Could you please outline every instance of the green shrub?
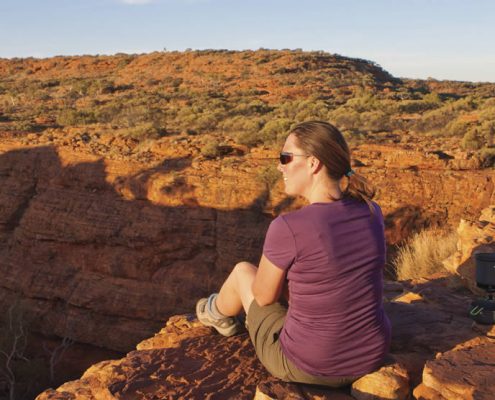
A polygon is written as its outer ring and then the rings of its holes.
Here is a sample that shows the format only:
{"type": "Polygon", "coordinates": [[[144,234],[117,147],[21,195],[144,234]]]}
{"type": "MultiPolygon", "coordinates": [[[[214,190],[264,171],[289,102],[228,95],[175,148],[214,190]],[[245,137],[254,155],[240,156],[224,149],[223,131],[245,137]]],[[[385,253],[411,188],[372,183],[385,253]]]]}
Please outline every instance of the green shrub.
{"type": "Polygon", "coordinates": [[[98,80],[94,80],[90,81],[90,85],[87,90],[88,95],[96,95],[107,94],[115,92],[116,88],[116,87],[113,81],[105,79],[96,79],[98,80]]]}
{"type": "Polygon", "coordinates": [[[405,100],[400,102],[397,107],[399,113],[420,113],[437,108],[441,105],[439,104],[423,100],[405,100]]]}
{"type": "Polygon", "coordinates": [[[201,155],[205,157],[210,159],[218,157],[220,154],[220,144],[218,140],[215,139],[210,141],[203,146],[200,151],[201,155]]]}
{"type": "Polygon", "coordinates": [[[311,99],[286,101],[275,108],[274,112],[274,116],[278,118],[284,118],[290,120],[295,123],[305,121],[310,119],[317,120],[326,119],[328,116],[329,106],[324,101],[312,98],[311,99]]]}
{"type": "Polygon", "coordinates": [[[259,133],[261,132],[240,131],[235,133],[234,136],[236,143],[250,147],[255,147],[260,144],[264,142],[264,137],[259,133]]]}
{"type": "Polygon", "coordinates": [[[464,121],[456,119],[456,120],[451,121],[445,128],[443,132],[447,135],[449,136],[453,136],[460,137],[464,136],[469,129],[472,124],[469,122],[464,121]]]}
{"type": "Polygon", "coordinates": [[[481,160],[482,166],[486,168],[490,168],[495,166],[495,148],[494,148],[485,147],[480,150],[479,155],[481,160]]]}
{"type": "Polygon", "coordinates": [[[422,100],[425,104],[429,104],[431,108],[440,106],[442,104],[442,100],[438,93],[434,92],[430,92],[430,93],[424,95],[422,100]]]}
{"type": "Polygon", "coordinates": [[[462,147],[467,150],[477,150],[482,148],[483,146],[483,140],[477,128],[473,127],[466,132],[462,139],[461,144],[462,147]]]}
{"type": "Polygon", "coordinates": [[[232,111],[234,114],[238,114],[246,116],[261,115],[271,112],[274,109],[260,100],[253,100],[248,103],[242,103],[235,107],[232,111]]]}
{"type": "Polygon", "coordinates": [[[362,143],[366,141],[367,139],[367,135],[365,132],[358,130],[349,130],[345,129],[347,130],[342,130],[342,133],[346,140],[348,144],[353,145],[357,145],[362,143]]]}
{"type": "Polygon", "coordinates": [[[495,107],[487,107],[480,110],[479,115],[481,121],[489,121],[494,122],[495,120],[495,107]]]}
{"type": "Polygon", "coordinates": [[[161,129],[152,123],[144,123],[144,124],[129,128],[120,134],[120,136],[134,139],[140,142],[147,140],[152,140],[157,139],[161,137],[163,133],[161,129]]]}
{"type": "Polygon", "coordinates": [[[464,111],[468,112],[477,109],[479,105],[479,100],[471,96],[467,96],[465,97],[460,99],[453,102],[448,103],[443,106],[451,111],[459,113],[459,112],[464,111]]]}
{"type": "Polygon", "coordinates": [[[122,127],[129,127],[131,128],[148,123],[152,123],[155,125],[163,125],[165,122],[165,114],[162,109],[154,106],[152,99],[147,98],[141,99],[134,99],[134,101],[129,101],[125,102],[125,99],[118,98],[96,109],[95,116],[98,122],[105,123],[110,123],[122,127]],[[147,104],[141,104],[141,102],[147,102],[147,104]]]}
{"type": "Polygon", "coordinates": [[[237,116],[224,121],[221,127],[226,132],[230,133],[234,140],[239,144],[245,145],[249,147],[254,147],[259,144],[264,142],[266,140],[266,136],[262,131],[265,121],[259,118],[248,118],[240,116],[237,116]]]}
{"type": "Polygon", "coordinates": [[[340,107],[329,113],[329,120],[342,130],[351,130],[353,131],[362,129],[361,114],[353,109],[349,109],[345,107],[340,107]]]}
{"type": "Polygon", "coordinates": [[[457,118],[456,114],[451,110],[444,107],[433,110],[427,112],[422,115],[421,119],[417,120],[414,127],[418,132],[426,132],[430,131],[439,130],[443,132],[445,127],[446,126],[457,118]]]}
{"type": "Polygon", "coordinates": [[[361,96],[356,96],[349,99],[346,104],[346,107],[351,108],[359,112],[370,111],[379,108],[379,102],[377,98],[371,94],[366,93],[361,96]]]}
{"type": "Polygon", "coordinates": [[[117,121],[120,114],[123,108],[123,104],[119,102],[112,102],[110,103],[98,108],[95,112],[95,117],[99,123],[109,123],[117,121]]]}
{"type": "Polygon", "coordinates": [[[37,126],[35,124],[28,120],[22,120],[15,122],[14,127],[15,131],[16,130],[27,132],[31,132],[36,130],[37,128],[37,126]]]}
{"type": "Polygon", "coordinates": [[[70,108],[61,110],[57,117],[57,123],[63,126],[71,126],[91,124],[97,122],[97,118],[95,116],[94,112],[86,110],[78,110],[70,108]]]}
{"type": "Polygon", "coordinates": [[[80,96],[84,96],[88,95],[90,88],[92,84],[92,81],[88,80],[78,80],[71,85],[73,91],[77,92],[80,96]]]}
{"type": "Polygon", "coordinates": [[[301,122],[309,120],[324,120],[327,118],[329,109],[326,103],[320,100],[305,100],[297,104],[297,112],[295,116],[295,122],[301,122]]]}
{"type": "Polygon", "coordinates": [[[382,111],[370,111],[361,113],[360,118],[361,123],[362,121],[362,129],[366,131],[378,132],[383,131],[390,131],[390,117],[382,111]]]}
{"type": "Polygon", "coordinates": [[[481,125],[481,132],[484,138],[487,145],[487,146],[491,146],[495,145],[495,121],[483,121],[481,125]]]}
{"type": "Polygon", "coordinates": [[[204,113],[200,115],[194,120],[194,126],[197,130],[202,131],[210,132],[212,131],[216,128],[218,121],[215,115],[207,113],[204,113]]]}
{"type": "Polygon", "coordinates": [[[265,184],[270,188],[274,186],[276,182],[280,179],[282,175],[281,173],[277,168],[277,166],[274,159],[274,163],[268,166],[262,168],[259,172],[258,177],[259,181],[265,184]]]}
{"type": "Polygon", "coordinates": [[[292,124],[291,120],[284,118],[274,119],[267,122],[264,126],[261,131],[262,136],[266,138],[269,142],[270,140],[278,142],[283,139],[284,139],[292,124]]]}

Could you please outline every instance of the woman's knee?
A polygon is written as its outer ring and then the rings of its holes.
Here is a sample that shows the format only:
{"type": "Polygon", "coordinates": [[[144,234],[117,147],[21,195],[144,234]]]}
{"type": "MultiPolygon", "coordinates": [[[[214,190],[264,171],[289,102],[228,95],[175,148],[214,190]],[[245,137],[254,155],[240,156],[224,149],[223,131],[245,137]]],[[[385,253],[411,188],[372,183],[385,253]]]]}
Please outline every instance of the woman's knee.
{"type": "Polygon", "coordinates": [[[239,273],[244,274],[246,273],[255,275],[257,270],[257,267],[251,263],[246,261],[241,261],[234,266],[234,271],[238,272],[239,273]]]}

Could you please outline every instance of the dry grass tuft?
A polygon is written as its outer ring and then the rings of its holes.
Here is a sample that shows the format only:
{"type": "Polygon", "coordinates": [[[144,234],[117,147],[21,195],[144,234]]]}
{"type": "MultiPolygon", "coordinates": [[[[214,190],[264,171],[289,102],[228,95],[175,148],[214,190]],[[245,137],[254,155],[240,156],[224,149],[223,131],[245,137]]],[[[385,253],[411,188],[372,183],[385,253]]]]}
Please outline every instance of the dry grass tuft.
{"type": "Polygon", "coordinates": [[[414,279],[428,276],[436,272],[445,271],[442,261],[456,251],[457,235],[456,231],[447,231],[434,228],[432,229],[426,229],[413,235],[399,250],[396,258],[392,263],[398,280],[414,279]]]}

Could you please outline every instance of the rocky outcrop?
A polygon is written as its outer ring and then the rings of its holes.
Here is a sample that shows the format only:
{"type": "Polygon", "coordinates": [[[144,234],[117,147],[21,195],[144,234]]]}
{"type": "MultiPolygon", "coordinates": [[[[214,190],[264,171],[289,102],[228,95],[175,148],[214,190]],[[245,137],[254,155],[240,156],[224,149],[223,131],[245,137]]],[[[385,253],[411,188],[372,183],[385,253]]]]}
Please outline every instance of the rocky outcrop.
{"type": "Polygon", "coordinates": [[[460,153],[447,159],[437,152],[425,152],[418,149],[410,149],[379,145],[366,145],[355,149],[353,155],[360,165],[357,169],[378,187],[378,198],[386,213],[387,237],[388,244],[397,244],[414,232],[425,227],[449,225],[455,228],[461,218],[473,220],[479,217],[481,210],[495,203],[495,176],[492,170],[483,170],[475,159],[465,159],[465,154],[460,153]]]}
{"type": "Polygon", "coordinates": [[[354,398],[360,400],[389,399],[409,399],[410,383],[409,373],[406,368],[398,362],[392,362],[373,373],[365,376],[353,383],[351,387],[351,393],[354,398]]]}
{"type": "Polygon", "coordinates": [[[179,311],[193,309],[194,301],[188,293],[204,294],[223,278],[226,268],[235,259],[249,258],[256,254],[270,218],[257,210],[246,207],[231,211],[198,206],[158,204],[147,199],[147,180],[159,181],[165,193],[165,182],[176,169],[167,165],[153,170],[140,171],[141,165],[105,161],[93,158],[59,154],[49,146],[17,151],[11,151],[0,156],[0,174],[3,186],[0,202],[0,229],[4,239],[0,247],[0,307],[7,307],[18,298],[35,330],[125,352],[158,329],[167,317],[179,311]]]}
{"type": "Polygon", "coordinates": [[[477,338],[462,344],[457,348],[439,355],[433,360],[427,362],[423,372],[423,383],[414,393],[418,399],[424,398],[429,399],[433,398],[459,400],[491,400],[495,391],[495,383],[492,378],[495,365],[495,342],[477,338]],[[424,394],[424,389],[428,390],[428,395],[424,394]]]}
{"type": "Polygon", "coordinates": [[[475,253],[495,253],[495,204],[482,211],[481,215],[478,221],[473,221],[462,219],[457,230],[458,236],[457,250],[452,256],[445,260],[444,265],[447,270],[461,277],[466,286],[476,293],[483,294],[476,284],[476,267],[474,257],[475,253]]]}
{"type": "MultiPolygon", "coordinates": [[[[186,142],[171,143],[177,139],[164,137],[150,148],[151,162],[139,162],[125,157],[106,159],[92,155],[82,140],[76,149],[71,144],[24,146],[12,139],[0,142],[0,237],[0,315],[17,299],[36,331],[120,351],[129,351],[134,345],[160,328],[169,316],[192,310],[196,299],[215,289],[238,260],[258,261],[265,231],[273,215],[302,206],[301,201],[285,197],[281,181],[275,182],[267,167],[275,163],[276,153],[259,148],[245,154],[241,152],[216,159],[204,159],[186,142]]],[[[385,146],[361,146],[354,151],[361,166],[356,168],[380,188],[379,200],[386,216],[388,241],[392,245],[424,225],[453,223],[460,214],[470,216],[495,201],[493,174],[486,170],[457,170],[435,155],[385,146]],[[458,192],[471,193],[469,207],[463,199],[456,197],[458,192]],[[437,168],[436,173],[425,170],[428,166],[437,168]]]]}
{"type": "Polygon", "coordinates": [[[123,359],[101,362],[88,369],[79,380],[68,382],[55,390],[50,389],[38,396],[37,400],[58,399],[161,399],[165,398],[212,399],[355,399],[407,399],[414,388],[415,398],[428,400],[475,399],[488,399],[494,390],[492,378],[495,339],[489,331],[477,329],[468,317],[469,291],[460,287],[455,289],[447,276],[438,275],[432,279],[413,282],[390,282],[385,285],[386,309],[392,321],[393,331],[391,354],[387,364],[378,371],[355,382],[352,387],[335,390],[281,382],[268,374],[257,359],[247,333],[227,339],[202,326],[190,315],[177,316],[170,319],[162,330],[153,337],[142,342],[123,359]]]}

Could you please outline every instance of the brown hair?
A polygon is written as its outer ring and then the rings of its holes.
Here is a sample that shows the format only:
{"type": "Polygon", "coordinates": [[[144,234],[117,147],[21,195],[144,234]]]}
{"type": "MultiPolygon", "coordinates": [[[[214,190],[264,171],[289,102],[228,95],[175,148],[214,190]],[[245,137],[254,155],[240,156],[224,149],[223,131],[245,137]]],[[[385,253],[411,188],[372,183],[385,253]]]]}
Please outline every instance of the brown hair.
{"type": "Polygon", "coordinates": [[[336,127],[329,123],[322,121],[307,121],[298,124],[290,130],[289,134],[293,134],[296,138],[299,147],[307,153],[314,156],[325,165],[328,175],[332,180],[338,181],[347,175],[348,181],[347,186],[342,190],[344,197],[353,198],[367,203],[372,211],[375,211],[371,201],[375,194],[375,189],[367,181],[363,176],[352,171],[351,166],[351,158],[349,148],[342,134],[336,127]]]}

